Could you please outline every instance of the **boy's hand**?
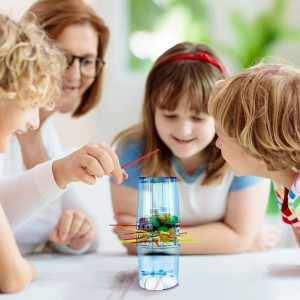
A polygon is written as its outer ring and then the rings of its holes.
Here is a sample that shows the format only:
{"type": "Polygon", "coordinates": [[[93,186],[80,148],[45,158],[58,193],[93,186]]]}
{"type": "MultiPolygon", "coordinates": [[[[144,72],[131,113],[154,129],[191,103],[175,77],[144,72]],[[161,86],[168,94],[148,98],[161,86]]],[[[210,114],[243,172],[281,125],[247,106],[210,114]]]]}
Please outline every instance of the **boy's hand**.
{"type": "Polygon", "coordinates": [[[276,245],[279,241],[281,237],[281,230],[277,226],[269,224],[263,224],[255,238],[249,250],[250,251],[266,251],[271,249],[276,246],[276,245]]]}

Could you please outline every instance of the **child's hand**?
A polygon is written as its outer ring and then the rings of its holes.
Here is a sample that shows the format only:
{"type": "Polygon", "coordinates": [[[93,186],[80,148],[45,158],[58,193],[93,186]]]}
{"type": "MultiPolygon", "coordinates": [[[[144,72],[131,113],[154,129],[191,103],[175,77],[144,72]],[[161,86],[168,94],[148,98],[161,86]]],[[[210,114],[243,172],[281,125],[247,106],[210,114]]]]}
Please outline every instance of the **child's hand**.
{"type": "MultiPolygon", "coordinates": [[[[134,216],[128,215],[115,215],[115,219],[117,223],[118,224],[123,225],[121,224],[126,224],[135,225],[136,223],[136,219],[134,216]]],[[[117,235],[120,240],[131,238],[135,239],[135,235],[124,235],[128,233],[133,233],[133,231],[130,231],[125,228],[121,228],[116,226],[115,228],[114,226],[113,232],[117,235]]],[[[122,243],[122,244],[127,250],[128,254],[135,254],[137,253],[136,244],[134,243],[122,243]]],[[[130,228],[134,230],[137,227],[133,226],[123,226],[130,228]]]]}
{"type": "Polygon", "coordinates": [[[276,226],[268,224],[263,224],[253,242],[249,250],[250,251],[266,251],[276,246],[276,245],[279,241],[281,237],[281,233],[280,229],[276,226]]]}
{"type": "Polygon", "coordinates": [[[95,236],[96,232],[96,227],[91,219],[81,212],[74,210],[70,209],[65,211],[61,214],[60,218],[56,226],[53,230],[49,235],[49,240],[54,243],[59,244],[64,244],[74,249],[79,249],[83,248],[86,244],[91,242],[95,236]]]}
{"type": "Polygon", "coordinates": [[[64,158],[55,160],[52,165],[54,177],[59,187],[64,188],[68,183],[81,181],[87,184],[93,184],[96,182],[96,178],[100,178],[105,175],[113,177],[116,183],[120,184],[125,179],[127,179],[128,175],[123,168],[122,170],[117,156],[111,148],[111,147],[104,143],[100,142],[98,143],[92,143],[88,144],[64,158]]]}

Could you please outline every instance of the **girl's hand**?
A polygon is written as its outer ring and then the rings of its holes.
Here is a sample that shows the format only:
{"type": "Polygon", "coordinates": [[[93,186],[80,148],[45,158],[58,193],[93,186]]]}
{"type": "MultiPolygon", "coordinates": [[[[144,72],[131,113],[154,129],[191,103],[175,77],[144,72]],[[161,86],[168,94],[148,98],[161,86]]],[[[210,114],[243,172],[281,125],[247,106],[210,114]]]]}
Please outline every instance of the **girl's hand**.
{"type": "Polygon", "coordinates": [[[86,244],[91,242],[94,238],[96,233],[96,227],[92,220],[87,216],[81,212],[76,210],[69,209],[65,211],[61,214],[60,218],[56,226],[53,230],[49,235],[49,240],[54,243],[59,244],[64,244],[74,249],[79,249],[83,248],[86,244]]]}
{"type": "MultiPolygon", "coordinates": [[[[113,231],[118,237],[121,240],[132,238],[133,240],[135,237],[135,235],[126,235],[129,233],[133,233],[135,232],[127,229],[125,229],[128,228],[135,230],[137,228],[134,226],[126,226],[126,223],[128,225],[135,225],[136,223],[136,219],[134,216],[128,215],[116,215],[115,218],[116,222],[120,225],[124,224],[125,226],[126,228],[114,227],[113,231]]],[[[134,243],[122,243],[123,246],[127,249],[127,253],[130,254],[137,254],[136,244],[134,243]]]]}

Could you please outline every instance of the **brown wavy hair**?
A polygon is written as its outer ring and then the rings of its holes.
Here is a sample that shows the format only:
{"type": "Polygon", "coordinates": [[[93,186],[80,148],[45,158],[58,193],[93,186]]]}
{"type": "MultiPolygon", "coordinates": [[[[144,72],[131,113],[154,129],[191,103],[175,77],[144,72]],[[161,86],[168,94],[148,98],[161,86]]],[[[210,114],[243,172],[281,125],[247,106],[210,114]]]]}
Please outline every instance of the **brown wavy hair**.
{"type": "MultiPolygon", "coordinates": [[[[163,173],[169,176],[175,176],[174,172],[172,168],[172,152],[163,142],[160,138],[156,130],[154,118],[155,108],[158,107],[172,111],[185,96],[188,99],[187,106],[198,113],[203,112],[207,113],[208,99],[216,81],[223,79],[227,76],[225,71],[207,62],[202,60],[180,59],[166,63],[161,63],[175,56],[185,54],[193,54],[198,55],[203,52],[207,54],[215,60],[221,66],[223,66],[222,62],[211,48],[206,45],[184,42],[174,46],[161,55],[154,63],[147,78],[142,111],[142,122],[122,131],[114,138],[113,143],[118,142],[120,149],[128,141],[136,139],[141,139],[146,147],[142,150],[146,153],[158,148],[161,150],[149,160],[143,160],[141,164],[144,176],[158,176],[163,173]]],[[[211,143],[199,154],[206,165],[206,173],[202,185],[210,184],[220,179],[224,174],[227,169],[227,165],[221,155],[220,150],[215,146],[216,134],[211,143]]]]}
{"type": "Polygon", "coordinates": [[[60,98],[61,84],[61,78],[66,67],[66,62],[65,58],[57,48],[53,42],[48,38],[44,31],[37,27],[34,15],[29,16],[26,22],[17,23],[5,15],[0,14],[0,104],[4,104],[8,99],[17,99],[23,108],[30,106],[38,107],[53,108],[53,100],[60,98]]]}
{"type": "Polygon", "coordinates": [[[209,104],[209,112],[220,126],[226,135],[236,140],[238,144],[244,148],[246,152],[256,158],[264,161],[267,165],[268,170],[272,171],[293,168],[300,169],[300,71],[293,67],[281,64],[269,64],[261,63],[235,75],[218,84],[211,96],[209,104]]]}
{"type": "MultiPolygon", "coordinates": [[[[64,29],[66,27],[72,24],[82,24],[87,23],[91,24],[98,34],[98,57],[103,60],[107,48],[109,36],[109,30],[102,19],[96,13],[91,6],[90,6],[82,0],[38,0],[31,6],[25,14],[25,18],[28,12],[32,12],[36,15],[41,27],[42,27],[54,41],[64,29]]],[[[83,95],[80,104],[76,110],[72,115],[74,117],[78,117],[87,113],[99,103],[102,91],[103,79],[103,68],[95,78],[92,84],[83,95]]]]}

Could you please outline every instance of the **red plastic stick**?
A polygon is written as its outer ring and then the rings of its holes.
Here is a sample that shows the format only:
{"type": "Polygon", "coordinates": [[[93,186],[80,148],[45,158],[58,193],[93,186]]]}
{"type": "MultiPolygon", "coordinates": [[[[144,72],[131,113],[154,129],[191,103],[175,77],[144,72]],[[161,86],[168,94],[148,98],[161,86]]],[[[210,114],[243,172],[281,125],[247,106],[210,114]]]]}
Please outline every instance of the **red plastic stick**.
{"type": "Polygon", "coordinates": [[[157,149],[153,151],[148,153],[147,154],[140,157],[120,167],[123,169],[143,159],[159,151],[161,149],[157,149]]]}

